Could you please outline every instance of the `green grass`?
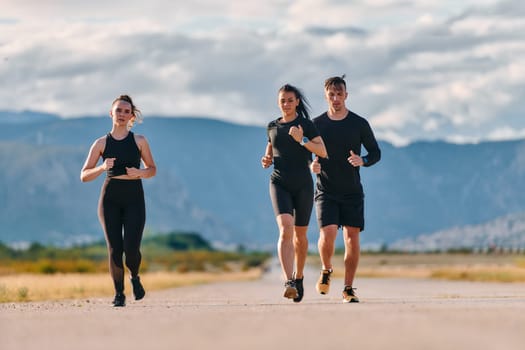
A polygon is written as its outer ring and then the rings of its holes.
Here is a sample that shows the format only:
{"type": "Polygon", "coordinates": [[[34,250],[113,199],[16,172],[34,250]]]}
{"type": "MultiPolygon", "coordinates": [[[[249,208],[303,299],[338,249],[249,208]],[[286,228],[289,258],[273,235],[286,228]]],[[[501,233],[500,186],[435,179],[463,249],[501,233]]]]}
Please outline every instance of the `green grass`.
{"type": "MultiPolygon", "coordinates": [[[[251,268],[262,266],[271,254],[265,252],[233,251],[219,251],[212,248],[210,244],[195,233],[173,232],[167,234],[149,235],[144,239],[141,248],[143,258],[141,268],[141,272],[170,271],[186,272],[195,271],[201,272],[208,271],[227,271],[247,270],[251,268]]],[[[107,271],[108,252],[104,241],[78,247],[62,248],[34,243],[26,250],[14,250],[0,243],[0,275],[21,273],[44,274],[67,273],[99,273],[107,271]]]]}

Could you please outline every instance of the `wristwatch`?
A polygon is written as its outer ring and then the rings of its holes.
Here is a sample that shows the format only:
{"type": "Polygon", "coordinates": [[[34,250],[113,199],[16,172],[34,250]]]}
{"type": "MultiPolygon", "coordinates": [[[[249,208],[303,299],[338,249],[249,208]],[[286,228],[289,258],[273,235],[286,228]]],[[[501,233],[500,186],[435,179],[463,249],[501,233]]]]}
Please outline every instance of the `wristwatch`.
{"type": "Polygon", "coordinates": [[[310,141],[306,136],[304,136],[301,141],[300,144],[302,146],[303,146],[310,141]]]}

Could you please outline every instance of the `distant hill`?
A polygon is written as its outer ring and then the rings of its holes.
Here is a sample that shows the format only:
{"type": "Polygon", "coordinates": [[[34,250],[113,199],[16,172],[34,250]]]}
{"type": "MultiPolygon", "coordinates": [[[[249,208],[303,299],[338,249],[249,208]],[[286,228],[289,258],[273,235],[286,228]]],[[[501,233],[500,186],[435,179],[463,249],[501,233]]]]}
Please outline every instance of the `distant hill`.
{"type": "MultiPolygon", "coordinates": [[[[135,132],[146,136],[150,143],[158,168],[157,177],[144,180],[147,206],[147,231],[166,232],[176,230],[197,232],[215,245],[242,245],[249,247],[274,249],[278,234],[268,194],[268,180],[271,169],[261,169],[260,162],[266,142],[265,128],[233,124],[202,118],[162,118],[146,116],[145,122],[134,127],[135,132]]],[[[525,141],[489,142],[472,145],[458,145],[441,142],[419,142],[399,148],[381,141],[382,161],[375,166],[361,170],[366,196],[366,226],[362,236],[363,245],[390,244],[399,240],[454,227],[478,224],[512,213],[525,211],[525,141]]],[[[4,116],[10,112],[0,112],[0,206],[0,242],[35,241],[46,243],[68,243],[100,239],[102,234],[96,214],[96,209],[102,177],[90,183],[80,183],[79,174],[92,141],[110,131],[110,117],[69,119],[31,117],[35,114],[19,113],[16,124],[4,116]]],[[[311,245],[316,246],[317,228],[313,212],[309,235],[311,245]]]]}
{"type": "Polygon", "coordinates": [[[405,238],[393,243],[389,245],[389,249],[400,251],[412,252],[435,251],[445,251],[455,249],[464,249],[478,251],[503,250],[508,251],[521,252],[525,251],[525,212],[522,212],[503,216],[485,223],[477,225],[470,225],[459,227],[454,227],[429,234],[425,234],[412,238],[405,238]]]}
{"type": "Polygon", "coordinates": [[[11,111],[0,111],[0,123],[5,124],[16,124],[31,123],[46,122],[53,121],[59,119],[58,116],[46,113],[30,111],[17,112],[11,111]]]}
{"type": "MultiPolygon", "coordinates": [[[[147,206],[147,230],[165,232],[177,230],[198,232],[215,244],[230,244],[263,245],[274,238],[275,226],[266,192],[268,172],[260,167],[259,162],[266,140],[264,129],[195,118],[148,118],[145,122],[136,126],[135,132],[145,135],[149,140],[158,168],[157,176],[144,181],[147,206]]],[[[80,170],[92,142],[109,131],[111,120],[107,118],[57,119],[43,123],[0,123],[0,166],[7,171],[0,174],[0,200],[4,209],[0,214],[1,229],[0,240],[7,242],[34,240],[45,243],[85,241],[102,235],[96,214],[96,209],[102,177],[90,183],[81,183],[79,179],[80,170]]]]}

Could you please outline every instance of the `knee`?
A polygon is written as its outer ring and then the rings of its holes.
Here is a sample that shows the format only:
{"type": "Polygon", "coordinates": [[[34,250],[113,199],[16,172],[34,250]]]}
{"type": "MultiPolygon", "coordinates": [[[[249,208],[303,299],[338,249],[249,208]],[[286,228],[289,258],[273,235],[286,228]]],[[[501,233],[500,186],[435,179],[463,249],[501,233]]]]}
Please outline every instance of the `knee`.
{"type": "Polygon", "coordinates": [[[344,239],[344,240],[346,255],[347,256],[359,254],[360,248],[360,246],[359,239],[349,237],[344,239]]]}
{"type": "Polygon", "coordinates": [[[328,245],[332,245],[336,242],[335,241],[337,235],[337,231],[331,231],[321,230],[319,238],[319,243],[321,244],[328,245]]]}
{"type": "Polygon", "coordinates": [[[280,239],[283,240],[292,240],[292,239],[294,235],[294,228],[292,224],[282,223],[283,224],[279,225],[279,229],[280,239]]]}
{"type": "Polygon", "coordinates": [[[296,245],[307,246],[308,244],[308,239],[306,235],[300,234],[295,234],[294,237],[294,244],[296,245]]]}
{"type": "Polygon", "coordinates": [[[132,252],[126,253],[126,257],[125,262],[127,267],[131,269],[132,269],[139,265],[141,261],[141,255],[140,251],[134,251],[132,252]]]}
{"type": "Polygon", "coordinates": [[[119,268],[123,268],[123,252],[121,251],[117,251],[113,249],[111,249],[110,252],[110,258],[113,265],[119,268]]]}
{"type": "Polygon", "coordinates": [[[284,231],[280,231],[279,241],[284,242],[293,242],[293,232],[284,231]]]}
{"type": "Polygon", "coordinates": [[[140,243],[135,242],[129,243],[131,242],[126,242],[124,248],[124,252],[127,258],[128,257],[132,258],[135,257],[140,256],[140,243]]]}

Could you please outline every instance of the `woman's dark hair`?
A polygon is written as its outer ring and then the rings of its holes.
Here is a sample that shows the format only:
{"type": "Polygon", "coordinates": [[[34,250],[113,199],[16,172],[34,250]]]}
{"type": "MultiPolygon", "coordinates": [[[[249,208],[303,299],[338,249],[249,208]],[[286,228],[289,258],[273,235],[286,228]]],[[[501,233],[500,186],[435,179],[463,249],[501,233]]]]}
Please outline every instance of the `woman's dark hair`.
{"type": "Polygon", "coordinates": [[[282,92],[292,92],[294,93],[296,98],[299,99],[299,103],[296,109],[297,112],[299,116],[304,118],[306,119],[310,119],[309,113],[310,107],[309,103],[304,95],[298,88],[294,86],[289,84],[285,84],[285,85],[281,87],[278,91],[279,93],[282,92]]]}
{"type": "Polygon", "coordinates": [[[136,107],[132,100],[132,98],[128,95],[120,95],[113,101],[112,106],[118,101],[122,101],[127,102],[131,105],[131,111],[132,115],[135,117],[135,120],[132,120],[129,126],[131,128],[133,125],[135,121],[139,123],[141,123],[143,118],[142,115],[141,111],[136,107]]]}

